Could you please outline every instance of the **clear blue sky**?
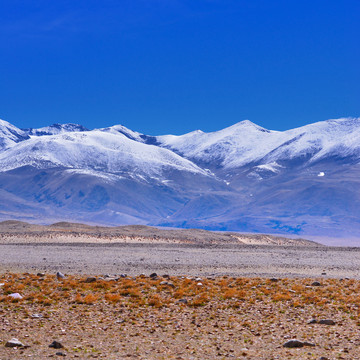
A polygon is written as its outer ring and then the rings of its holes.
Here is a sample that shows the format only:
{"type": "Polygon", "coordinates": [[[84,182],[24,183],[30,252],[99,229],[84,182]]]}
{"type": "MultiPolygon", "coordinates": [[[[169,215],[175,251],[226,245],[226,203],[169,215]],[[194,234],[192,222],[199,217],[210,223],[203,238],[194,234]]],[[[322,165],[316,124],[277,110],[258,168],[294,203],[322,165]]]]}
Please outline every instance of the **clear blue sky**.
{"type": "Polygon", "coordinates": [[[209,0],[205,1],[185,0],[0,0],[0,117],[20,127],[39,127],[58,122],[80,123],[90,128],[107,126],[120,123],[132,129],[150,134],[183,133],[197,129],[213,131],[246,119],[270,129],[282,130],[325,119],[346,116],[360,116],[360,0],[209,0]]]}

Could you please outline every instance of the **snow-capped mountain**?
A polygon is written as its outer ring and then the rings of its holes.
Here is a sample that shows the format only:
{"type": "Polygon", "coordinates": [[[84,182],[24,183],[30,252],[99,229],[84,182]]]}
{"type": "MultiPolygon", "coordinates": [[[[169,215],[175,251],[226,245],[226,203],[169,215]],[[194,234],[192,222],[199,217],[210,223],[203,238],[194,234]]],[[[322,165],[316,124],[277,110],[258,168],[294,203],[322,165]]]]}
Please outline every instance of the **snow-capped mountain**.
{"type": "Polygon", "coordinates": [[[206,133],[199,130],[183,135],[149,136],[129,129],[121,125],[91,130],[75,124],[53,125],[44,128],[20,130],[6,121],[0,120],[0,219],[20,219],[47,222],[66,219],[103,224],[143,224],[228,230],[239,230],[329,236],[360,236],[360,218],[357,213],[360,203],[360,118],[344,118],[320,122],[285,131],[267,130],[247,120],[216,132],[206,133]]]}
{"type": "Polygon", "coordinates": [[[157,137],[158,142],[163,146],[171,149],[184,156],[197,162],[227,169],[237,168],[251,163],[274,164],[278,161],[286,161],[303,157],[313,162],[331,155],[343,157],[352,156],[360,157],[360,118],[344,118],[325,121],[282,132],[266,130],[247,120],[238,123],[222,130],[210,133],[205,133],[199,130],[181,136],[167,135],[157,137]]]}

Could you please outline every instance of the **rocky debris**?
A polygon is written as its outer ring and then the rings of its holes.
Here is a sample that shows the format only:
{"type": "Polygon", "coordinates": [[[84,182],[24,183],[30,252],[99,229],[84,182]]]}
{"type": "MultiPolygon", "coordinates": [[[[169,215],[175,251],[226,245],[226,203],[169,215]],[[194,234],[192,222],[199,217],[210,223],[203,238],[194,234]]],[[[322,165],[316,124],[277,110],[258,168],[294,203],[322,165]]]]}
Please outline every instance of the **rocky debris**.
{"type": "Polygon", "coordinates": [[[318,321],[315,319],[313,319],[309,321],[308,324],[316,324],[318,321]]]}
{"type": "Polygon", "coordinates": [[[321,356],[319,360],[329,360],[329,358],[325,357],[322,356],[322,358],[321,356]]]}
{"type": "Polygon", "coordinates": [[[61,356],[65,357],[67,355],[65,353],[61,352],[56,352],[56,354],[54,355],[61,356]]]}
{"type": "Polygon", "coordinates": [[[12,338],[12,339],[6,342],[5,347],[26,347],[23,343],[16,338],[12,338]]]}
{"type": "Polygon", "coordinates": [[[45,275],[45,273],[37,273],[37,276],[40,277],[44,277],[45,275]]]}
{"type": "Polygon", "coordinates": [[[49,348],[60,349],[65,347],[62,345],[63,344],[57,341],[53,341],[49,346],[49,348]]]}
{"type": "Polygon", "coordinates": [[[63,273],[59,272],[57,272],[56,275],[57,279],[60,280],[64,279],[65,277],[65,275],[63,273]]]}
{"type": "Polygon", "coordinates": [[[276,278],[270,278],[270,281],[273,282],[277,282],[280,280],[276,278]]]}
{"type": "Polygon", "coordinates": [[[203,284],[202,282],[198,282],[197,285],[198,286],[200,287],[204,285],[203,284]]]}
{"type": "Polygon", "coordinates": [[[96,277],[89,277],[83,282],[88,283],[92,283],[97,281],[96,277]]]}
{"type": "Polygon", "coordinates": [[[23,295],[22,297],[19,293],[11,293],[13,294],[9,294],[8,297],[10,297],[15,300],[18,300],[23,299],[23,295]]]}
{"type": "Polygon", "coordinates": [[[317,281],[315,281],[310,285],[313,286],[321,286],[321,283],[317,281]]]}
{"type": "Polygon", "coordinates": [[[157,273],[153,272],[155,273],[150,274],[149,278],[150,277],[152,279],[157,279],[158,276],[157,273]]]}
{"type": "Polygon", "coordinates": [[[305,342],[295,339],[291,339],[283,344],[283,347],[292,348],[300,348],[305,346],[309,346],[314,347],[315,345],[315,344],[307,342],[305,342]]]}

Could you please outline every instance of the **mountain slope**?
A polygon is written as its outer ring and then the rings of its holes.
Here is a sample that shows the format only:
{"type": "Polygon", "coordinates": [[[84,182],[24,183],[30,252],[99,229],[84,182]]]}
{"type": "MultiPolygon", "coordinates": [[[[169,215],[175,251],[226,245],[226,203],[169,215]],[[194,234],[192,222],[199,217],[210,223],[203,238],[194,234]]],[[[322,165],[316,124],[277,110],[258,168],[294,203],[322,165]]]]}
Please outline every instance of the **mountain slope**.
{"type": "Polygon", "coordinates": [[[3,172],[24,166],[31,166],[42,169],[56,167],[61,167],[74,169],[91,170],[127,176],[159,176],[166,170],[186,171],[200,174],[207,176],[206,172],[191,162],[168,150],[151,145],[144,144],[134,141],[119,133],[115,134],[93,130],[95,131],[69,133],[51,136],[34,137],[18,145],[0,153],[0,164],[3,172]]]}
{"type": "Polygon", "coordinates": [[[30,138],[25,132],[14,126],[6,121],[0,119],[0,151],[10,147],[17,143],[21,142],[30,138]]]}

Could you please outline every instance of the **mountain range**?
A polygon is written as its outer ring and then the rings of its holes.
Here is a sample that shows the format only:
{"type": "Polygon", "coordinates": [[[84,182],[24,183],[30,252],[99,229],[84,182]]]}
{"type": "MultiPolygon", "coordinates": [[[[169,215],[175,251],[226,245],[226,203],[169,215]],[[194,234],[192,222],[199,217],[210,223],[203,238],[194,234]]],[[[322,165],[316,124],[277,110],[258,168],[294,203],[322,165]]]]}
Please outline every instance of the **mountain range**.
{"type": "Polygon", "coordinates": [[[74,221],[106,225],[139,224],[172,227],[285,234],[328,237],[355,238],[360,236],[360,218],[357,212],[360,207],[360,118],[342,118],[319,122],[286,131],[267,130],[247,120],[215,132],[206,133],[199,130],[180,136],[173,135],[151,136],[131,130],[121,125],[91,130],[76,124],[57,124],[37,129],[20,129],[0,119],[0,220],[16,219],[45,224],[57,221],[74,221]]]}

